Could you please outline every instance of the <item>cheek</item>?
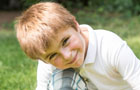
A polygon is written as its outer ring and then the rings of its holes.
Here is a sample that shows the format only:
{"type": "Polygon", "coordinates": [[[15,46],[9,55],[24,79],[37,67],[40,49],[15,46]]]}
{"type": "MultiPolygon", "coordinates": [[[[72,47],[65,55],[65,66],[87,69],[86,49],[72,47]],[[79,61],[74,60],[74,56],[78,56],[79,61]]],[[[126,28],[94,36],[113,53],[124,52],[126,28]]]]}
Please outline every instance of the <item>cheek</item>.
{"type": "Polygon", "coordinates": [[[57,67],[62,67],[63,65],[63,60],[59,58],[58,57],[55,61],[54,59],[53,65],[57,67]]]}
{"type": "Polygon", "coordinates": [[[80,49],[84,48],[84,43],[82,39],[77,37],[76,37],[72,39],[71,42],[70,47],[73,49],[80,49]]]}

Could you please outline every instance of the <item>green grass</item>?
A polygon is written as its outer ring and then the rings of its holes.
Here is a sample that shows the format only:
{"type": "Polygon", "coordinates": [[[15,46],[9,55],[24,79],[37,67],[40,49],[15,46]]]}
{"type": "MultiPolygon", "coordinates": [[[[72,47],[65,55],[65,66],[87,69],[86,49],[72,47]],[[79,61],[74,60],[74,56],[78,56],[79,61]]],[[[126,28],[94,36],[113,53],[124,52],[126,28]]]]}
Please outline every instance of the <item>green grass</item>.
{"type": "Polygon", "coordinates": [[[138,36],[134,36],[130,38],[128,38],[125,40],[129,43],[128,44],[134,52],[136,56],[140,59],[140,35],[138,36]]]}
{"type": "MultiPolygon", "coordinates": [[[[36,84],[36,74],[37,62],[27,58],[20,48],[16,38],[15,31],[13,30],[0,30],[0,90],[35,90],[36,84]]],[[[116,33],[121,37],[128,42],[128,44],[132,49],[138,58],[140,58],[140,16],[136,16],[129,18],[131,17],[128,18],[121,15],[116,15],[118,14],[113,15],[107,14],[99,15],[96,13],[79,11],[80,12],[76,13],[77,20],[78,20],[80,24],[87,24],[91,25],[94,29],[100,29],[100,28],[112,31],[116,33]]]]}
{"type": "Polygon", "coordinates": [[[36,66],[37,66],[36,62],[31,60],[25,56],[25,55],[21,50],[17,41],[16,36],[15,38],[15,33],[12,31],[8,31],[4,30],[6,31],[0,31],[0,90],[34,90],[36,85],[36,66]]]}

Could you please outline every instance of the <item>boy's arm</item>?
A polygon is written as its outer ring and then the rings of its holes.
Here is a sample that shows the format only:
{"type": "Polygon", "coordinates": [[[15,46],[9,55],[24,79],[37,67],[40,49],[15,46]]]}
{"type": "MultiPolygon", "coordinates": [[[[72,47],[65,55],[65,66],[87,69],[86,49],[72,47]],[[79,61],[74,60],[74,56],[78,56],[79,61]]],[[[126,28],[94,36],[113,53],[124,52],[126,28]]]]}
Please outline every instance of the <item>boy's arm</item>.
{"type": "Polygon", "coordinates": [[[54,67],[52,65],[48,64],[45,63],[40,60],[38,60],[38,64],[37,73],[37,86],[36,90],[47,90],[48,86],[47,86],[49,82],[49,80],[51,77],[53,70],[54,67]]]}
{"type": "Polygon", "coordinates": [[[104,37],[104,38],[106,42],[102,45],[106,45],[106,48],[103,48],[103,49],[108,52],[104,52],[106,53],[105,57],[107,57],[107,61],[109,62],[113,69],[114,70],[115,70],[122,76],[123,80],[125,80],[133,89],[134,90],[140,90],[140,61],[135,55],[131,49],[129,47],[125,41],[124,41],[119,37],[115,34],[113,33],[108,33],[107,37],[104,37]]]}
{"type": "Polygon", "coordinates": [[[119,52],[118,55],[117,62],[116,66],[119,72],[123,77],[123,79],[127,81],[133,89],[134,90],[140,90],[140,60],[135,56],[133,52],[128,46],[125,42],[121,47],[119,52]]]}
{"type": "Polygon", "coordinates": [[[140,61],[135,55],[131,49],[129,47],[126,42],[121,39],[120,37],[113,33],[107,32],[106,32],[102,34],[107,35],[102,38],[103,39],[102,42],[102,46],[104,46],[106,47],[101,49],[103,49],[102,54],[102,56],[106,58],[106,60],[113,70],[121,75],[123,79],[124,80],[131,86],[133,90],[140,90],[140,61]]]}

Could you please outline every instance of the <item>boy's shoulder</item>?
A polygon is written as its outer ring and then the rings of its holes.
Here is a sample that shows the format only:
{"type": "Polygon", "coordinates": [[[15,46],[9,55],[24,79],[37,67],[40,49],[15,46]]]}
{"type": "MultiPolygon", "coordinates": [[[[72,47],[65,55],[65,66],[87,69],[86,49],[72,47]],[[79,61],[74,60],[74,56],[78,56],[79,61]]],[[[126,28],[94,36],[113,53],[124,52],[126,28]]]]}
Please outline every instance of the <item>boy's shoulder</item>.
{"type": "Polygon", "coordinates": [[[120,43],[124,42],[123,41],[118,35],[113,32],[109,31],[110,30],[98,29],[93,29],[95,28],[86,24],[82,24],[81,26],[80,24],[80,27],[84,27],[88,28],[89,34],[89,38],[93,38],[94,38],[92,42],[92,39],[91,40],[90,42],[97,43],[97,45],[101,46],[102,45],[104,47],[109,47],[115,45],[115,46],[120,45],[120,43]]]}
{"type": "Polygon", "coordinates": [[[98,50],[102,51],[103,53],[104,51],[104,54],[110,51],[113,52],[114,52],[121,48],[123,44],[124,45],[126,42],[122,39],[118,36],[118,35],[113,32],[107,30],[99,29],[98,30],[94,30],[96,36],[94,37],[96,37],[96,41],[98,48],[98,50]]]}
{"type": "Polygon", "coordinates": [[[89,31],[93,31],[97,36],[104,37],[115,37],[116,35],[116,39],[118,36],[120,38],[118,35],[113,32],[109,31],[110,30],[100,29],[93,29],[95,28],[87,24],[81,24],[80,27],[84,27],[88,28],[89,33],[92,33],[89,31]]]}
{"type": "Polygon", "coordinates": [[[109,41],[116,42],[122,42],[123,40],[119,37],[121,36],[119,36],[115,33],[108,30],[101,29],[97,29],[93,31],[95,32],[97,38],[101,38],[99,39],[103,40],[107,42],[109,41]]]}

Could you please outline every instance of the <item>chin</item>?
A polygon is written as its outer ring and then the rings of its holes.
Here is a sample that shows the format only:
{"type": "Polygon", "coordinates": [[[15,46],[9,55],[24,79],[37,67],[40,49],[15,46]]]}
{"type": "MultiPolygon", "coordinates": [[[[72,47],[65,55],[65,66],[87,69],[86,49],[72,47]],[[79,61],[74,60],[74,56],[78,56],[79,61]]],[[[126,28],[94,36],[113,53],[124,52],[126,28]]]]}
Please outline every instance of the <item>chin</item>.
{"type": "Polygon", "coordinates": [[[78,68],[82,65],[73,67],[74,68],[78,68]]]}
{"type": "Polygon", "coordinates": [[[78,62],[76,63],[74,68],[78,68],[83,64],[83,60],[82,62],[78,62]]]}

